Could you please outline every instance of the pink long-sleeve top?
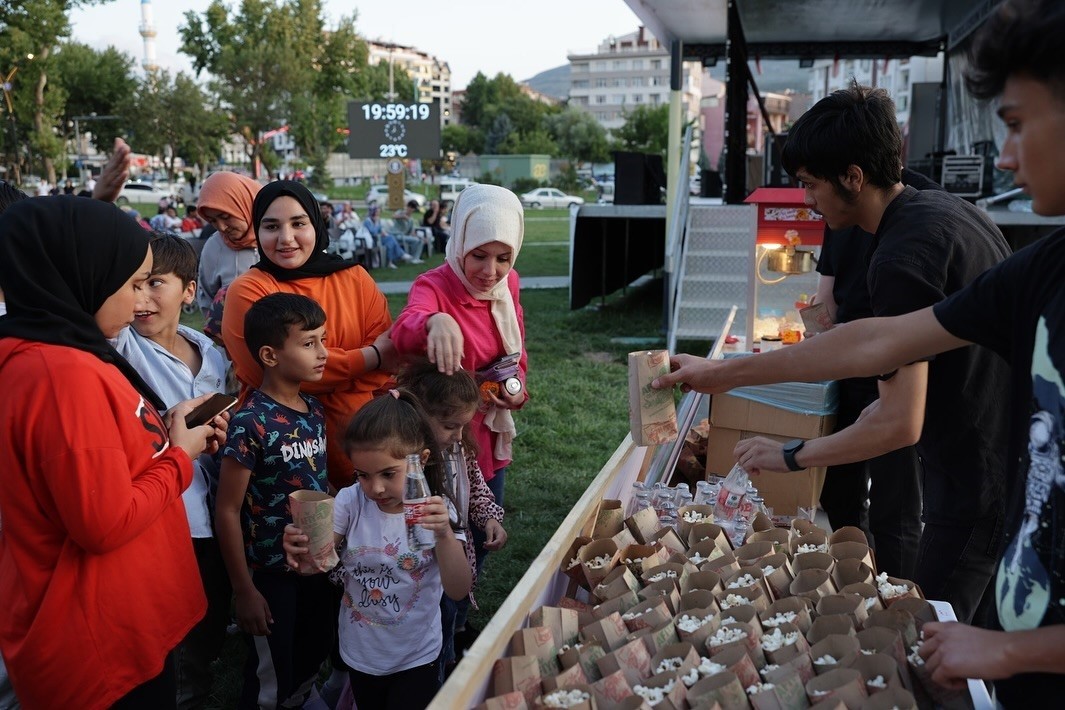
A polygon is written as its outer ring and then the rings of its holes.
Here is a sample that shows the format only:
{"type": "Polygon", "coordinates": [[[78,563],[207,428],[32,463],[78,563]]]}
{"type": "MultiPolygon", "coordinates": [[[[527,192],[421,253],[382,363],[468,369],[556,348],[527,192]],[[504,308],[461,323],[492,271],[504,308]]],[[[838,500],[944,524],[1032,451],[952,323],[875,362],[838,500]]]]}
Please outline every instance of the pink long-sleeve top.
{"type": "MultiPolygon", "coordinates": [[[[406,306],[393,325],[391,338],[400,355],[425,355],[427,347],[427,321],[430,316],[442,312],[451,315],[460,327],[464,337],[463,368],[471,372],[481,369],[506,354],[501,337],[492,317],[489,301],[480,301],[470,295],[447,263],[420,275],[413,283],[406,306]]],[[[479,448],[478,461],[485,480],[492,480],[496,471],[508,465],[511,461],[496,459],[493,454],[497,435],[484,424],[484,413],[479,411],[471,422],[470,428],[479,448]]],[[[512,269],[508,275],[508,284],[513,300],[523,344],[520,360],[520,377],[524,386],[527,372],[527,354],[524,344],[525,339],[524,318],[519,299],[519,275],[512,269]]]]}

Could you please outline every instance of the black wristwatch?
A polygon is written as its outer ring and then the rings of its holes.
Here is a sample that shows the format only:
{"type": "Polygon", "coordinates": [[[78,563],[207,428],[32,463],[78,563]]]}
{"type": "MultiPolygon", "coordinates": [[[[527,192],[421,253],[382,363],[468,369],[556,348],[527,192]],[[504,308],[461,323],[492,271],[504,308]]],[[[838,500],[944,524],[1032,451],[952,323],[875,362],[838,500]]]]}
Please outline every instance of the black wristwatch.
{"type": "Polygon", "coordinates": [[[794,439],[784,444],[782,451],[785,463],[790,471],[799,471],[804,469],[805,467],[797,463],[795,456],[805,446],[805,440],[799,439],[794,439]]]}

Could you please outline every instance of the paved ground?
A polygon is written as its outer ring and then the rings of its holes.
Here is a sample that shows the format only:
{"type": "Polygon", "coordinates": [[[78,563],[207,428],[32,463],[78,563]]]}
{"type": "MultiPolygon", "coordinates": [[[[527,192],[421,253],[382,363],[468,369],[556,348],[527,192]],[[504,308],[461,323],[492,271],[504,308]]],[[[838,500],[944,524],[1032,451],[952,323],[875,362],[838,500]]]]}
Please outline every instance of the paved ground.
{"type": "MultiPolygon", "coordinates": [[[[521,290],[532,289],[540,289],[563,288],[568,287],[569,283],[569,276],[553,276],[551,277],[534,277],[522,278],[520,282],[521,290]]],[[[396,282],[377,282],[381,290],[385,295],[408,293],[411,287],[411,282],[398,281],[396,282]]]]}

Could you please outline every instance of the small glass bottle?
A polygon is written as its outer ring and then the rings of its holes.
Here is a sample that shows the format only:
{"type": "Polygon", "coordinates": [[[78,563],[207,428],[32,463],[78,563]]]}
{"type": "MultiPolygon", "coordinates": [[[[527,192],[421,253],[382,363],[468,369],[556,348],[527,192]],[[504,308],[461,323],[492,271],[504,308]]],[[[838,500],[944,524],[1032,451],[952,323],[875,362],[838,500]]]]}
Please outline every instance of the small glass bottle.
{"type": "Polygon", "coordinates": [[[626,518],[643,509],[652,507],[651,501],[652,493],[648,490],[635,491],[630,500],[626,513],[626,518]]]}
{"type": "Polygon", "coordinates": [[[422,515],[422,511],[431,495],[427,480],[424,473],[420,454],[411,454],[406,456],[406,478],[403,505],[408,535],[408,543],[411,550],[417,551],[435,548],[435,534],[419,524],[422,515]]]}
{"type": "Polygon", "coordinates": [[[711,496],[711,491],[713,487],[712,483],[707,480],[701,480],[696,483],[696,492],[693,500],[694,504],[703,505],[712,504],[714,499],[711,496]]]}
{"type": "Polygon", "coordinates": [[[690,486],[685,482],[681,482],[676,485],[673,490],[674,492],[674,502],[681,506],[680,501],[684,494],[688,494],[690,497],[690,486]]]}

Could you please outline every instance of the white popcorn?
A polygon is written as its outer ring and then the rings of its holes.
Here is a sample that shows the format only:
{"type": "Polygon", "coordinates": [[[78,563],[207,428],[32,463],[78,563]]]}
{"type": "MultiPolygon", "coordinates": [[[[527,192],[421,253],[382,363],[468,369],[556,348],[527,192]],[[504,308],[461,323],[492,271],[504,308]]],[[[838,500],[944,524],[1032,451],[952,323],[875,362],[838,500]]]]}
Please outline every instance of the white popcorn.
{"type": "Polygon", "coordinates": [[[762,648],[767,651],[776,651],[786,645],[794,645],[798,640],[800,633],[796,631],[783,633],[779,627],[771,632],[763,635],[761,641],[762,648]]]}
{"type": "Polygon", "coordinates": [[[575,567],[579,565],[580,563],[580,559],[576,557],[573,557],[569,562],[567,569],[575,567]]]}
{"type": "Polygon", "coordinates": [[[763,677],[767,677],[769,673],[781,667],[777,664],[766,664],[761,670],[760,672],[763,677]]]}
{"type": "Polygon", "coordinates": [[[611,562],[612,556],[610,555],[601,555],[591,559],[586,562],[586,566],[592,569],[601,569],[607,566],[611,562]]]}
{"type": "Polygon", "coordinates": [[[871,610],[875,605],[877,601],[876,597],[872,597],[865,600],[867,610],[871,610]]]}
{"type": "Polygon", "coordinates": [[[568,708],[573,707],[590,700],[590,696],[587,692],[576,689],[561,689],[543,696],[543,706],[551,708],[568,708]]]}
{"type": "Polygon", "coordinates": [[[818,545],[812,544],[800,544],[796,550],[795,555],[813,552],[827,552],[827,543],[818,545]]]}
{"type": "Polygon", "coordinates": [[[708,622],[713,618],[712,615],[701,617],[683,614],[676,623],[676,628],[681,631],[692,633],[708,622]]]}
{"type": "Polygon", "coordinates": [[[875,655],[877,651],[873,650],[861,649],[861,653],[864,655],[875,655]]]}
{"type": "Polygon", "coordinates": [[[874,678],[866,682],[866,686],[881,689],[885,689],[887,686],[885,679],[882,675],[879,675],[874,678]]]}
{"type": "Polygon", "coordinates": [[[747,695],[752,695],[773,689],[775,687],[774,684],[766,682],[759,682],[751,685],[746,688],[747,695]]]}
{"type": "Polygon", "coordinates": [[[696,523],[701,521],[705,519],[706,515],[698,511],[692,510],[684,513],[683,518],[684,521],[690,523],[696,523]]]}
{"type": "Polygon", "coordinates": [[[886,599],[907,595],[910,591],[910,587],[906,584],[896,585],[889,582],[887,573],[880,573],[876,578],[878,590],[881,596],[886,599]]]}
{"type": "Polygon", "coordinates": [[[700,678],[700,674],[698,668],[693,667],[689,672],[681,676],[681,679],[685,686],[689,688],[695,684],[700,678]]]}
{"type": "Polygon", "coordinates": [[[744,574],[728,584],[728,589],[735,589],[746,588],[754,585],[757,581],[751,574],[744,574]]]}
{"type": "Polygon", "coordinates": [[[720,618],[720,625],[723,626],[729,624],[736,623],[736,618],[730,616],[720,618]]]}
{"type": "Polygon", "coordinates": [[[696,669],[702,677],[718,674],[728,669],[725,665],[719,664],[706,657],[701,657],[700,664],[696,669]]]}
{"type": "Polygon", "coordinates": [[[677,578],[677,573],[673,570],[664,570],[664,571],[657,573],[649,578],[648,583],[652,584],[656,582],[661,581],[668,578],[677,578]]]}
{"type": "Polygon", "coordinates": [[[662,660],[653,674],[655,675],[671,671],[678,670],[684,662],[682,658],[678,657],[670,657],[662,660]]]}
{"type": "Polygon", "coordinates": [[[814,690],[811,694],[815,697],[822,697],[827,695],[832,691],[824,690],[814,690]]]}
{"type": "Polygon", "coordinates": [[[788,611],[786,612],[777,612],[774,616],[762,621],[762,626],[771,628],[776,627],[784,623],[791,623],[795,621],[797,617],[797,612],[788,611]]]}
{"type": "Polygon", "coordinates": [[[562,656],[566,652],[571,649],[579,650],[583,648],[583,644],[579,643],[576,643],[571,646],[570,644],[563,644],[562,647],[558,650],[557,655],[562,656]]]}
{"type": "Polygon", "coordinates": [[[622,561],[627,564],[641,564],[645,558],[641,557],[635,558],[626,558],[622,561]]]}
{"type": "Polygon", "coordinates": [[[710,637],[708,642],[711,647],[715,647],[724,645],[747,638],[748,634],[743,629],[729,628],[721,628],[710,637]]]}
{"type": "Polygon", "coordinates": [[[643,698],[649,705],[653,707],[661,703],[665,698],[675,687],[675,679],[670,681],[663,686],[654,688],[650,687],[646,687],[638,684],[633,687],[633,692],[643,698]]]}
{"type": "Polygon", "coordinates": [[[777,569],[771,565],[767,565],[762,568],[763,575],[767,577],[773,574],[777,569]]]}
{"type": "Polygon", "coordinates": [[[924,659],[919,655],[920,643],[911,646],[911,653],[907,657],[909,662],[916,666],[920,666],[924,665],[924,659]]]}
{"type": "Polygon", "coordinates": [[[694,564],[698,565],[705,561],[709,560],[711,558],[704,557],[697,551],[689,555],[689,560],[694,564]]]}
{"type": "Polygon", "coordinates": [[[750,605],[751,601],[742,595],[732,594],[728,594],[725,599],[720,602],[720,606],[722,610],[730,608],[734,606],[746,605],[750,605]]]}
{"type": "Polygon", "coordinates": [[[816,659],[812,662],[817,665],[833,665],[838,663],[838,660],[829,654],[826,654],[816,659]]]}

